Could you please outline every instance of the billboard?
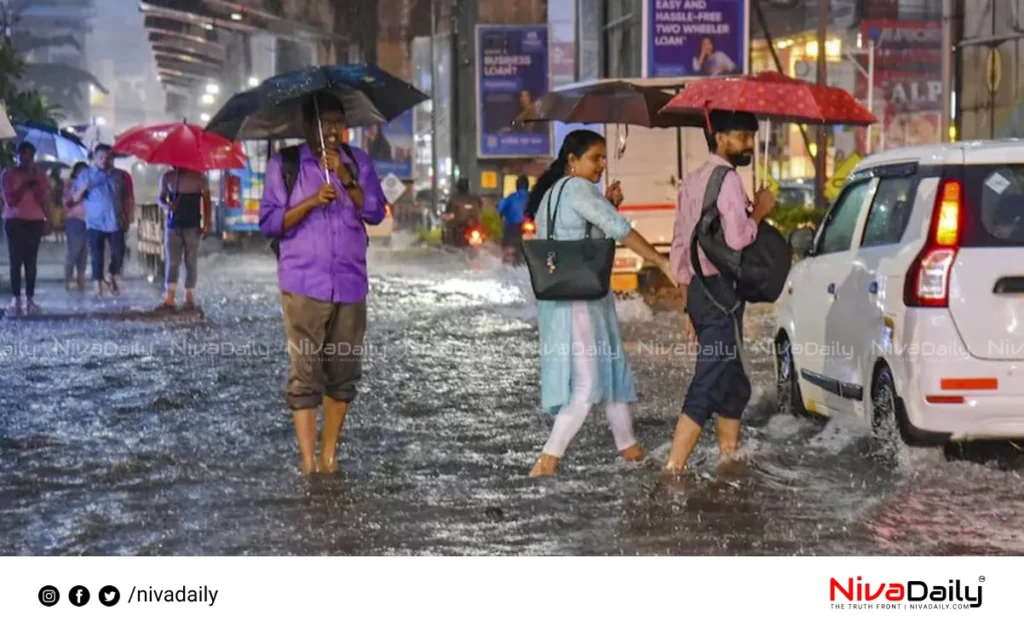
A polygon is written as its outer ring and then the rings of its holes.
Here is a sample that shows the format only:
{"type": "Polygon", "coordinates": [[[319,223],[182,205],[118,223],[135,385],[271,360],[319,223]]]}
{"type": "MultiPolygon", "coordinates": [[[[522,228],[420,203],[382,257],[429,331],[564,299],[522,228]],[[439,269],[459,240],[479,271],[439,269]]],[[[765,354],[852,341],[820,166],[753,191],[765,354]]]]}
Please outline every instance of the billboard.
{"type": "Polygon", "coordinates": [[[382,179],[391,173],[403,180],[411,180],[413,176],[413,161],[415,152],[414,135],[414,110],[409,110],[387,124],[369,126],[361,130],[358,146],[368,154],[373,162],[376,173],[382,179]]]}
{"type": "MultiPolygon", "coordinates": [[[[864,41],[873,40],[875,44],[874,100],[882,125],[873,127],[873,149],[879,149],[927,144],[939,142],[944,136],[940,126],[942,103],[941,57],[942,25],[941,21],[898,20],[864,20],[859,27],[864,41]]],[[[858,96],[866,96],[866,80],[858,73],[858,96]]]]}
{"type": "Polygon", "coordinates": [[[737,75],[746,74],[749,64],[749,0],[644,0],[644,77],[687,77],[737,75]]]}
{"type": "Polygon", "coordinates": [[[521,26],[479,25],[476,32],[477,68],[477,153],[480,158],[510,158],[551,156],[552,143],[550,124],[534,123],[512,129],[512,122],[527,107],[549,91],[548,28],[543,25],[521,26]]]}

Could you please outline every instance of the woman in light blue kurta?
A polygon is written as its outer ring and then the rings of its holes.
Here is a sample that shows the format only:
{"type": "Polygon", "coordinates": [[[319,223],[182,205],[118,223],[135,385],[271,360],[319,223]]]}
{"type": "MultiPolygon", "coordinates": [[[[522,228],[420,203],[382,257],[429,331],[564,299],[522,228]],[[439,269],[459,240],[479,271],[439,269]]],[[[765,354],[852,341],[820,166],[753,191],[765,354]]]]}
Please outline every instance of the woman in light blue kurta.
{"type": "MultiPolygon", "coordinates": [[[[637,400],[631,371],[624,352],[613,297],[610,293],[603,298],[590,301],[538,301],[541,372],[541,402],[544,412],[556,415],[551,435],[531,473],[535,476],[554,474],[567,447],[582,426],[593,404],[603,403],[617,448],[625,459],[636,462],[644,457],[643,449],[636,443],[628,403],[637,400]]],[[[612,183],[604,197],[597,187],[607,163],[606,148],[603,137],[591,131],[579,130],[567,135],[557,159],[539,180],[530,197],[526,212],[535,218],[538,239],[549,237],[549,210],[555,218],[554,240],[577,240],[585,238],[586,224],[592,224],[591,239],[614,238],[659,267],[670,279],[674,279],[668,261],[631,228],[631,222],[616,211],[623,198],[619,182],[612,183]]]]}

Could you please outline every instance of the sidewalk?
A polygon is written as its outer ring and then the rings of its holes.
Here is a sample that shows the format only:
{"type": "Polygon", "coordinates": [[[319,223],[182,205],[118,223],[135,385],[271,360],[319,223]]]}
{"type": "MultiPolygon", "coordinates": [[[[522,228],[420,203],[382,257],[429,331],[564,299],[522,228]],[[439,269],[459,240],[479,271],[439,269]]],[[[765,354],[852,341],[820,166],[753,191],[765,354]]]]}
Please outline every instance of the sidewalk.
{"type": "MultiPolygon", "coordinates": [[[[95,295],[95,286],[91,280],[91,266],[86,266],[87,287],[85,292],[76,291],[68,292],[64,284],[65,242],[44,241],[40,248],[35,299],[42,310],[41,314],[21,317],[17,320],[112,319],[119,320],[194,320],[202,317],[201,311],[153,312],[162,297],[162,271],[158,271],[154,280],[142,267],[139,260],[135,227],[128,232],[127,251],[123,273],[124,289],[118,296],[105,295],[102,299],[95,295]]],[[[0,317],[6,317],[11,297],[9,261],[6,241],[0,244],[0,317]]],[[[203,242],[200,252],[201,256],[220,249],[219,240],[209,239],[203,242]]]]}

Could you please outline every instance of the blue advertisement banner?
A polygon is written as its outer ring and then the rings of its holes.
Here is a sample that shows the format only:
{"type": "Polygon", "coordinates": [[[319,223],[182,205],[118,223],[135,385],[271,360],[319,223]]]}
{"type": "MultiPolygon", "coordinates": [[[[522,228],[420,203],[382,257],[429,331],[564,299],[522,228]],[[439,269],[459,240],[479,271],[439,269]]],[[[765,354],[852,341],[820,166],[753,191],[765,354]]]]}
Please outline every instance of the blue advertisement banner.
{"type": "Polygon", "coordinates": [[[525,109],[549,91],[549,37],[547,27],[542,25],[526,26],[488,26],[477,26],[478,155],[482,158],[531,157],[550,156],[552,152],[551,126],[546,123],[533,123],[512,129],[512,122],[525,109]]]}
{"type": "Polygon", "coordinates": [[[361,130],[360,148],[367,152],[374,163],[374,169],[381,180],[391,173],[403,180],[411,180],[413,176],[413,161],[415,152],[414,135],[414,110],[409,110],[387,124],[371,126],[361,130]]]}
{"type": "Polygon", "coordinates": [[[645,75],[649,77],[695,77],[745,74],[748,66],[749,18],[748,0],[645,0],[645,34],[646,38],[645,75]]]}

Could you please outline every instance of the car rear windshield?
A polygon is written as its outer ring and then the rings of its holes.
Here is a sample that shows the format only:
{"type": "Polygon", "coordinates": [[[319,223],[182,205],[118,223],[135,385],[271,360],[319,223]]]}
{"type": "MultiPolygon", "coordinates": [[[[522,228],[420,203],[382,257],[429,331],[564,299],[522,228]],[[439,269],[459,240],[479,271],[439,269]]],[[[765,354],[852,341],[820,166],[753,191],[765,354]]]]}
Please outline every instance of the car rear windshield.
{"type": "Polygon", "coordinates": [[[980,247],[1024,246],[1024,164],[969,165],[965,167],[964,181],[965,185],[965,201],[969,219],[964,233],[963,246],[980,247]]]}

